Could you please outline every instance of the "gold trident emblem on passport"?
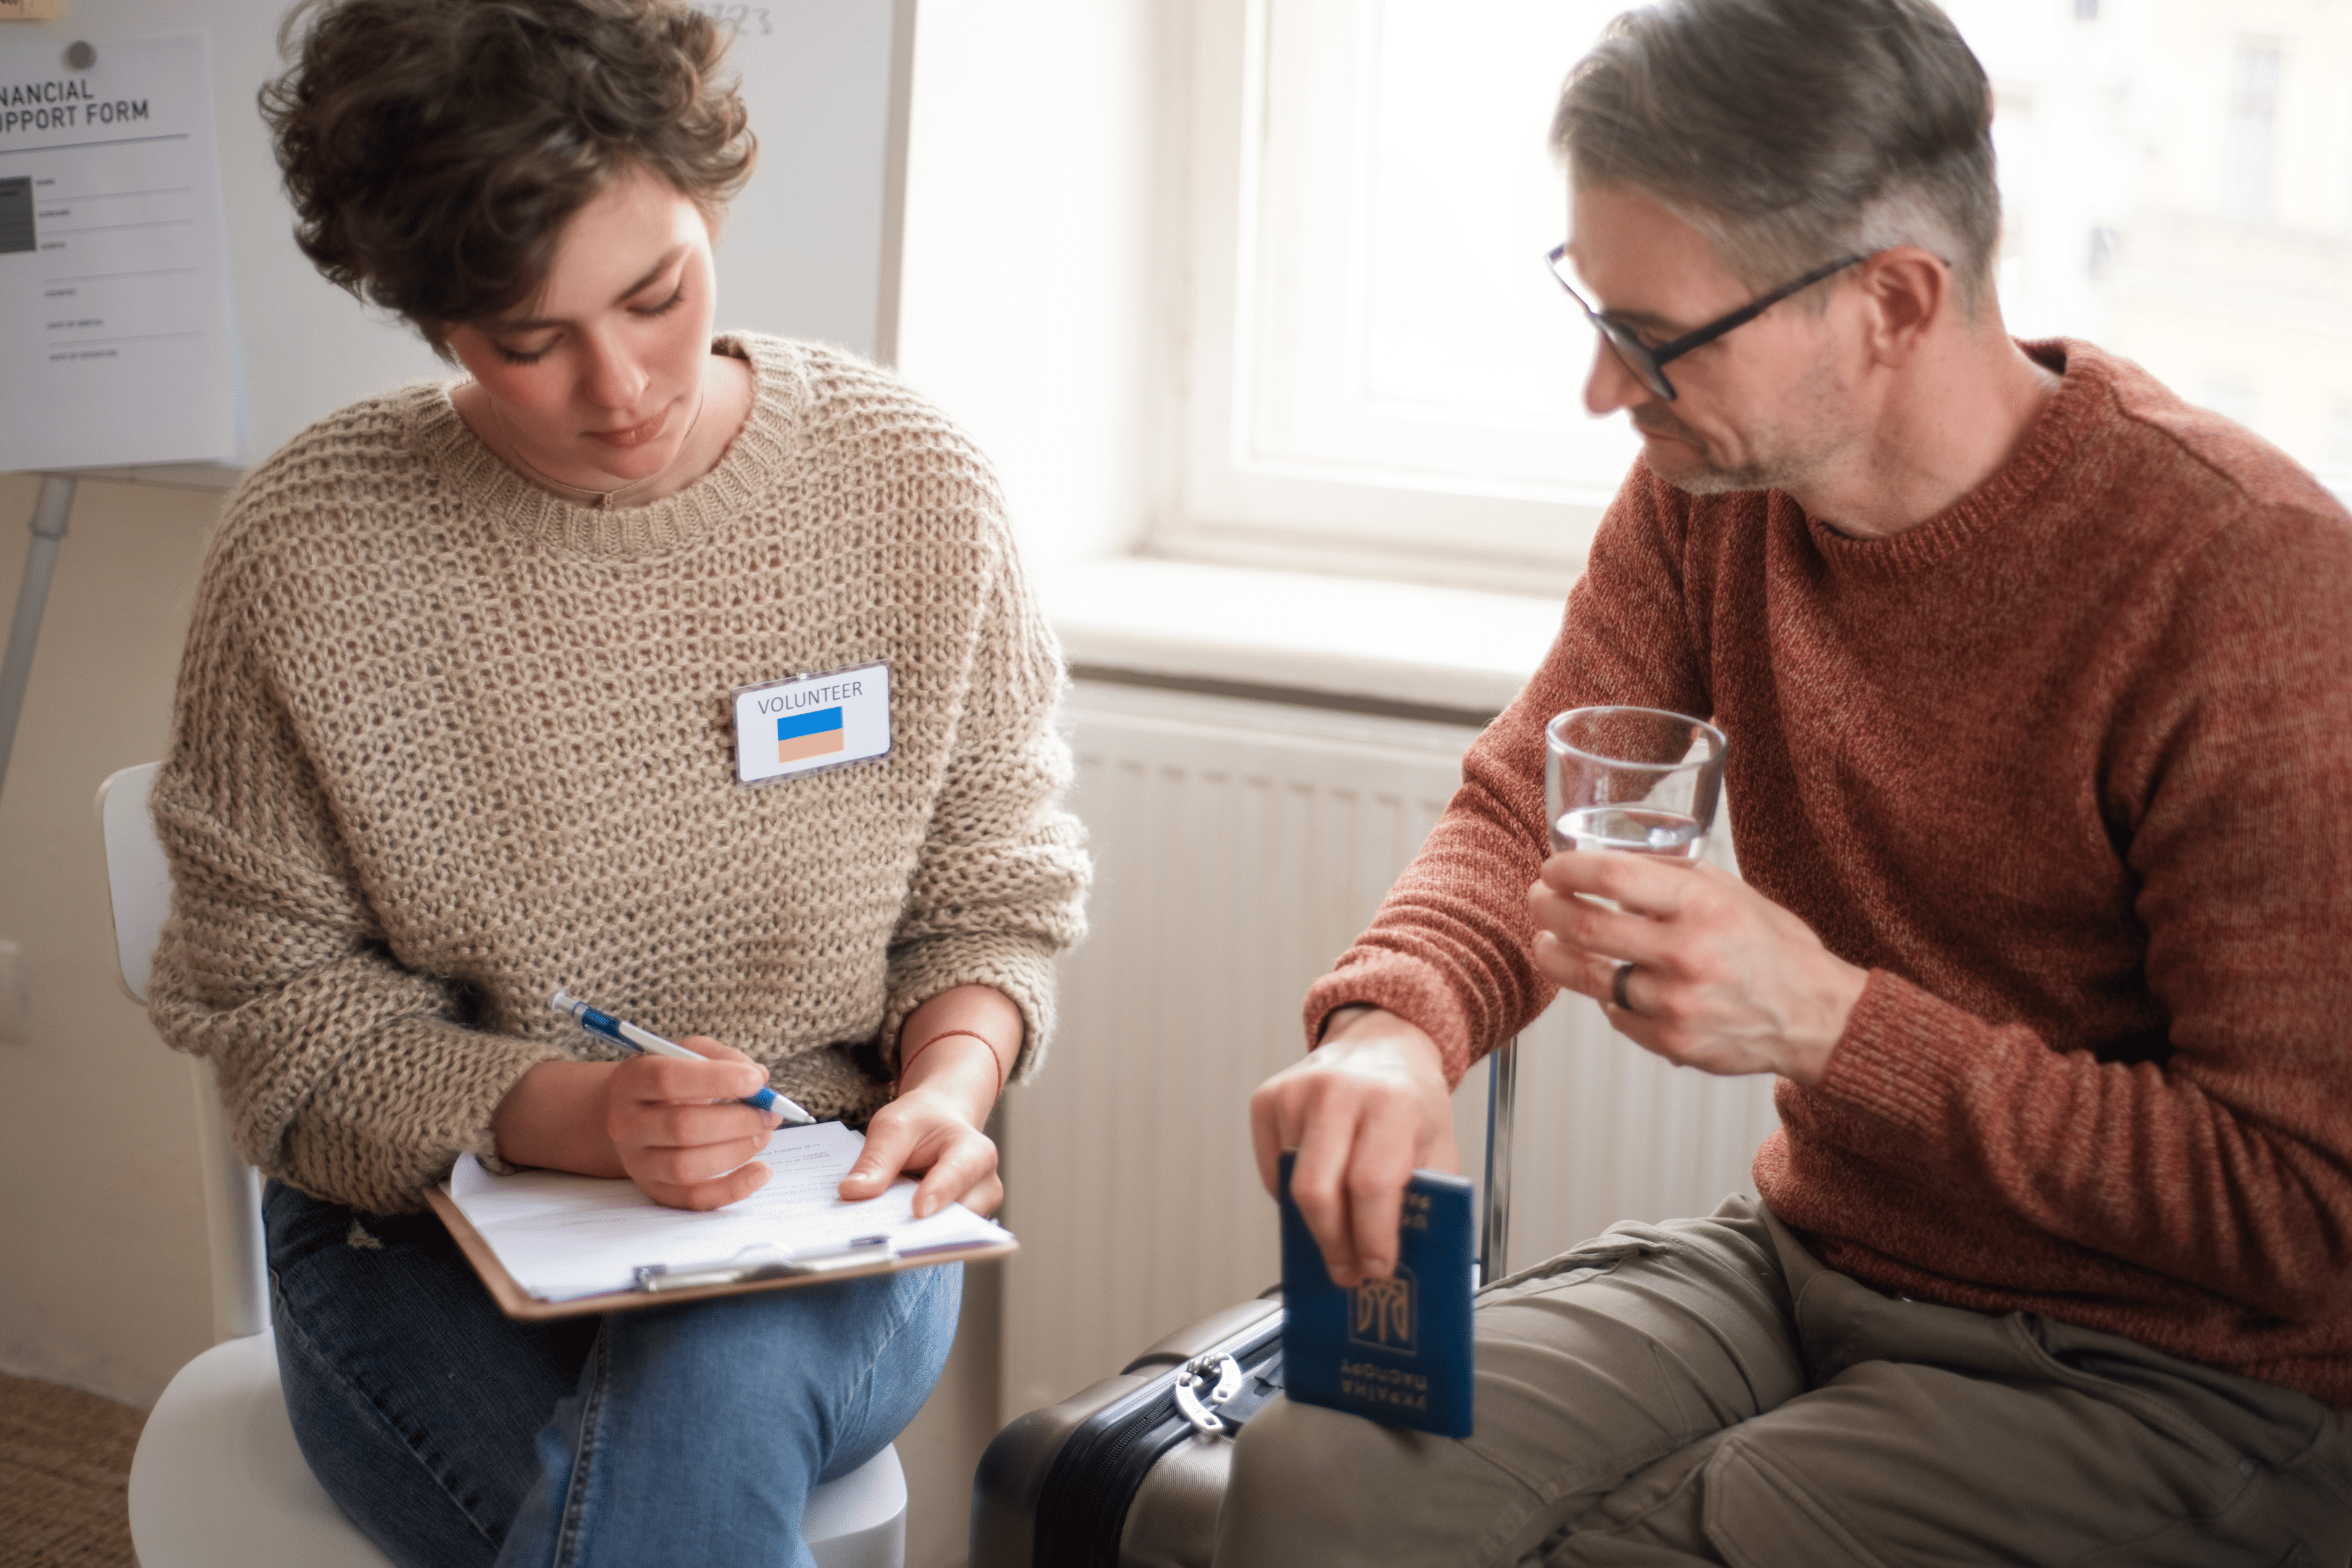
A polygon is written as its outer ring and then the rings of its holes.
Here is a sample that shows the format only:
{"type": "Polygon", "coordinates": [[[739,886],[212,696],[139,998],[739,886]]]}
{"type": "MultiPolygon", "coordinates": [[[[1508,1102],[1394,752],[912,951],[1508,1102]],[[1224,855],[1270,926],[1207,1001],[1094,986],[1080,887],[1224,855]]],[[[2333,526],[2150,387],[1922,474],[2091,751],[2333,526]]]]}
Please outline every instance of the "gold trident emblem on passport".
{"type": "Polygon", "coordinates": [[[1411,1352],[1414,1350],[1412,1284],[1410,1275],[1401,1271],[1396,1277],[1381,1280],[1369,1280],[1352,1289],[1349,1339],[1359,1343],[1411,1352]]]}

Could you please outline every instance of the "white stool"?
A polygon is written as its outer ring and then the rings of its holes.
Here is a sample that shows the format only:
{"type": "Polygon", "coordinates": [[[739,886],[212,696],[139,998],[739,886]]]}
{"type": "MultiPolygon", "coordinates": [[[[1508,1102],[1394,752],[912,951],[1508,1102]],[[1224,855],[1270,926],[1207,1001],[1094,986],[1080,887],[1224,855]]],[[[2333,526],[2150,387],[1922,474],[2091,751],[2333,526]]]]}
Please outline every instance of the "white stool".
{"type": "MultiPolygon", "coordinates": [[[[304,1568],[392,1568],[320,1488],[299,1451],[285,1409],[269,1327],[257,1174],[234,1152],[208,1063],[192,1061],[210,1247],[215,1343],[176,1373],[146,1420],[128,1482],[132,1546],[142,1568],[250,1568],[258,1564],[300,1564],[304,1568]]],[[[131,998],[143,1004],[151,958],[170,903],[169,872],[147,809],[157,763],[121,770],[101,784],[98,795],[121,978],[131,998]]],[[[896,1447],[887,1447],[859,1469],[812,1491],[803,1516],[803,1535],[820,1568],[903,1568],[908,1497],[896,1447]]]]}

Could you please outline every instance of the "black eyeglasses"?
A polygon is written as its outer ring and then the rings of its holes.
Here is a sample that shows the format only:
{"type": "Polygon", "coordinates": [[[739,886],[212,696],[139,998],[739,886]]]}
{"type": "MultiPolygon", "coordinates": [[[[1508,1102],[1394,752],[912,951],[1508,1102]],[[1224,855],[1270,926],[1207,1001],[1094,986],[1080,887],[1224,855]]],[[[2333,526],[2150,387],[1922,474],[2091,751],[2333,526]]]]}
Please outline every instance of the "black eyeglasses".
{"type": "Polygon", "coordinates": [[[1575,289],[1564,268],[1569,246],[1562,244],[1548,253],[1547,259],[1553,276],[1580,308],[1624,364],[1655,395],[1671,401],[1678,395],[1662,370],[1665,363],[1697,348],[1753,320],[1775,303],[1868,258],[1866,253],[1855,254],[1824,265],[1727,314],[1654,348],[1645,345],[1630,328],[1594,310],[1575,289]]]}

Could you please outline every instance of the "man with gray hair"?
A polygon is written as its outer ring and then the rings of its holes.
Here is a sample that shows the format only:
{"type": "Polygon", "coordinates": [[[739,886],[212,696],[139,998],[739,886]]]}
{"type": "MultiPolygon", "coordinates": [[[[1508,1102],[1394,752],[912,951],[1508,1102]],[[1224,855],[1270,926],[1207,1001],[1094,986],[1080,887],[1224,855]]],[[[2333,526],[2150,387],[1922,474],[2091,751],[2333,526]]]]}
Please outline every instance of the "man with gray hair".
{"type": "Polygon", "coordinates": [[[1252,1122],[1262,1168],[1297,1149],[1292,1189],[1339,1284],[1389,1275],[1408,1171],[1455,1163],[1446,1095],[1468,1066],[1567,988],[1594,998],[1634,1044],[1700,1071],[1774,1074],[1781,1126],[1758,1152],[1755,1188],[1703,1219],[1623,1225],[1478,1297],[1475,1436],[1456,1443],[1277,1400],[1241,1434],[1219,1534],[1218,1563],[2344,1563],[2352,1550],[2352,962],[2351,517],[2282,453],[2086,342],[2010,339],[1990,279],[1999,218],[1984,74],[1930,0],[1669,0],[1616,21],[1564,86],[1553,135],[1570,174],[1570,237],[1553,262],[1601,336],[1585,393],[1594,415],[1625,409],[1643,438],[1543,668],[1465,758],[1463,788],[1365,934],[1307,998],[1307,1056],[1257,1091],[1252,1122]],[[1708,716],[1731,737],[1727,778],[1745,879],[1639,856],[1547,852],[1542,727],[1558,710],[1606,703],[1708,716]]]}

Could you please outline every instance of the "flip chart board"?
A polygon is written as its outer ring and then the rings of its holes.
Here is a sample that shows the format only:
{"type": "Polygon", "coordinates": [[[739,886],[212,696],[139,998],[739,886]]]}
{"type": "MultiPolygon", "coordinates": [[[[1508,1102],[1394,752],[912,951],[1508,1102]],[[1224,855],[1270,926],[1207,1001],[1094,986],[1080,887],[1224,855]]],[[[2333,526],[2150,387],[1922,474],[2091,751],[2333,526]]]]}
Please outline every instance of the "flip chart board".
{"type": "MultiPolygon", "coordinates": [[[[757,173],[719,236],[719,325],[822,340],[870,354],[890,351],[891,133],[911,0],[772,0],[768,5],[704,0],[697,5],[733,31],[728,66],[738,74],[761,151],[757,173]]],[[[292,218],[254,98],[261,84],[283,69],[277,33],[292,0],[65,0],[57,21],[0,22],[0,50],[61,63],[75,43],[89,43],[102,63],[125,41],[201,34],[206,49],[213,133],[218,154],[232,376],[227,398],[234,433],[218,456],[237,466],[256,462],[309,423],[354,400],[406,382],[451,374],[412,331],[320,279],[291,239],[292,218]]],[[[40,310],[0,275],[0,314],[40,310]]],[[[24,195],[0,197],[0,232],[22,208],[24,195]]],[[[107,466],[142,459],[95,457],[88,461],[107,466]]]]}
{"type": "Polygon", "coordinates": [[[232,458],[236,450],[234,385],[219,175],[205,41],[198,33],[58,49],[0,41],[0,471],[232,458]]]}

